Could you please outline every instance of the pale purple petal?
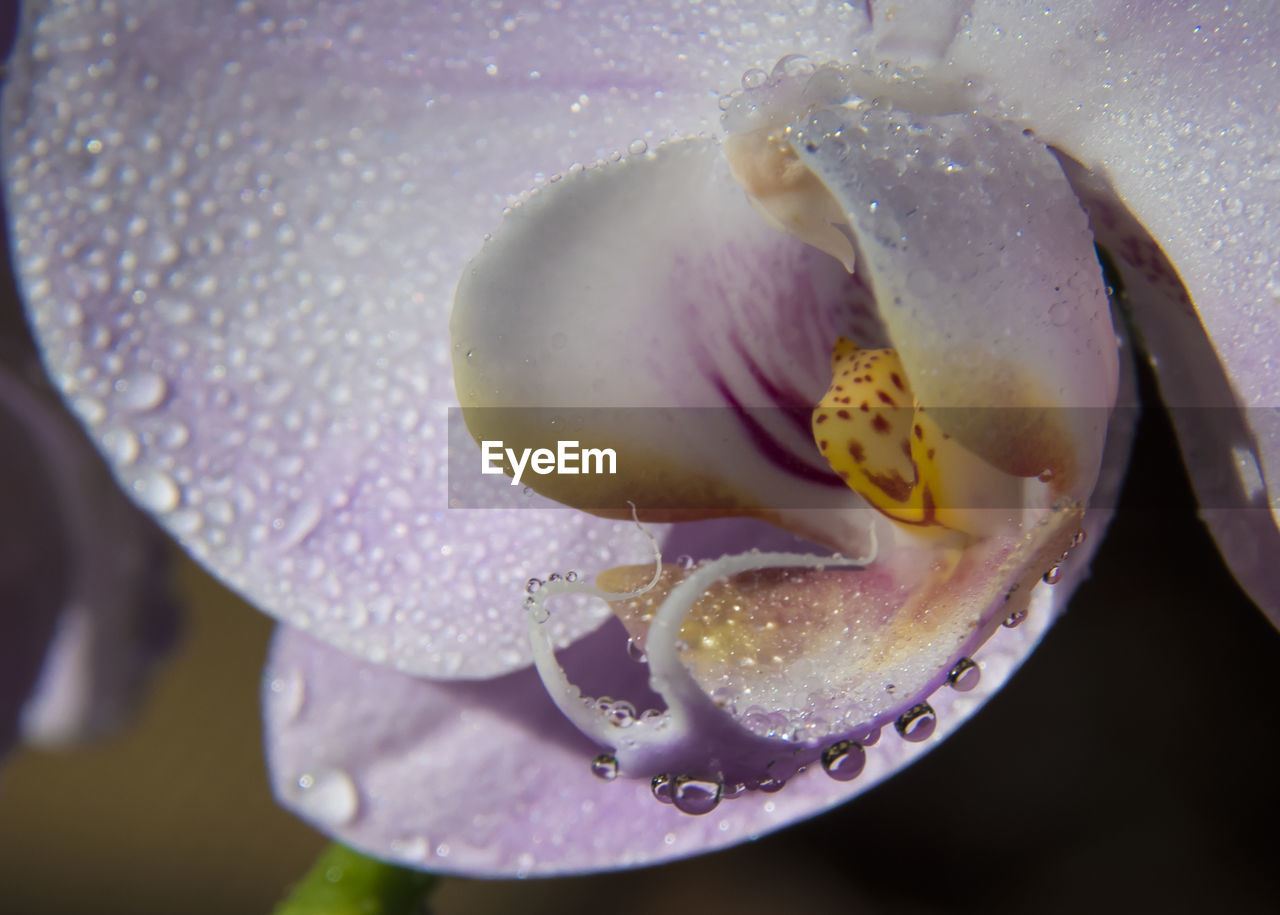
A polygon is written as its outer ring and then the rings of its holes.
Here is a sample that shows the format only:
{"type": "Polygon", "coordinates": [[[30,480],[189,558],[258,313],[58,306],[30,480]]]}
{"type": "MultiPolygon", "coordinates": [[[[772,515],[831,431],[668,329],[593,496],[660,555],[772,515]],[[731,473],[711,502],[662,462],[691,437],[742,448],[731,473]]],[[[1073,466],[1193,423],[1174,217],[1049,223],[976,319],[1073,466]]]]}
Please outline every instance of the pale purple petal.
{"type": "MultiPolygon", "coordinates": [[[[795,777],[777,794],[755,792],[723,802],[708,816],[690,816],[654,800],[647,781],[621,778],[606,784],[591,773],[591,759],[602,750],[584,739],[553,705],[532,670],[475,685],[422,680],[356,660],[285,626],[279,629],[267,669],[264,691],[268,759],[276,798],[324,832],[369,853],[433,871],[478,876],[549,875],[641,866],[730,846],[820,812],[867,789],[924,752],[960,724],[1002,682],[1040,636],[1051,615],[1043,604],[1024,626],[1003,630],[983,649],[981,683],[973,693],[940,692],[933,701],[940,717],[936,736],[927,743],[907,743],[889,731],[867,751],[867,769],[853,782],[834,781],[817,768],[795,777]]],[[[625,657],[622,636],[610,626],[561,653],[581,682],[602,681],[610,672],[634,670],[633,692],[643,684],[644,668],[625,657]]]]}
{"type": "MultiPolygon", "coordinates": [[[[746,63],[801,49],[838,55],[867,14],[840,3],[788,18],[782,30],[767,3],[691,11],[676,3],[638,10],[624,4],[505,11],[469,4],[334,2],[303,10],[284,2],[188,7],[128,1],[105,13],[94,4],[34,4],[9,75],[5,106],[6,168],[19,274],[52,373],[135,496],[183,545],[253,603],[357,654],[440,675],[486,676],[527,662],[517,605],[523,579],[558,569],[642,558],[629,528],[558,513],[449,513],[445,497],[446,406],[452,402],[447,317],[456,278],[512,197],[574,163],[595,161],[635,142],[714,127],[716,89],[732,86],[746,63]]],[[[561,618],[563,640],[599,624],[597,611],[561,618]]]]}
{"type": "Polygon", "coordinates": [[[1278,546],[1276,481],[1280,473],[1280,364],[1275,358],[1280,321],[1280,111],[1275,90],[1280,27],[1269,3],[1189,4],[1109,1],[1019,9],[996,3],[974,3],[975,24],[949,49],[955,68],[982,74],[982,87],[1031,124],[1039,135],[1095,171],[1139,224],[1103,225],[1095,209],[1095,229],[1111,250],[1134,298],[1134,309],[1174,418],[1196,490],[1224,557],[1255,599],[1280,626],[1280,591],[1270,558],[1278,546]],[[1188,313],[1182,285],[1196,310],[1188,313]]]}

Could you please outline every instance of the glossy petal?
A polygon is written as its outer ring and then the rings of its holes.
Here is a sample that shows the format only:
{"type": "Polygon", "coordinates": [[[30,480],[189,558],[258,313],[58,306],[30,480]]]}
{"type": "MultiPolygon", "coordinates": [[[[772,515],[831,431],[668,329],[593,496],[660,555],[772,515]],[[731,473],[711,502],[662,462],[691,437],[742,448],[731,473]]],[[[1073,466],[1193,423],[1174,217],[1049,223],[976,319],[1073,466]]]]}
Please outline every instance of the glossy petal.
{"type": "MultiPolygon", "coordinates": [[[[482,683],[466,684],[421,680],[361,662],[286,627],[279,629],[268,666],[264,695],[270,775],[278,800],[327,833],[366,852],[434,871],[475,876],[549,875],[640,866],[722,848],[808,817],[864,791],[923,752],[960,723],[1001,683],[1036,641],[1050,617],[1048,592],[1030,620],[1020,628],[1002,630],[982,652],[982,679],[975,692],[940,694],[934,703],[940,717],[936,738],[925,744],[907,743],[889,731],[867,751],[867,769],[854,781],[839,783],[815,768],[794,778],[777,794],[751,793],[698,818],[656,802],[647,781],[621,778],[607,785],[591,773],[590,761],[601,750],[582,737],[551,702],[532,670],[482,683]]],[[[611,626],[561,653],[580,681],[601,680],[611,671],[633,669],[634,687],[642,687],[644,668],[625,658],[621,637],[611,626]]]]}
{"type": "Polygon", "coordinates": [[[1102,196],[1117,217],[1125,207],[1138,221],[1119,231],[1094,220],[1133,293],[1136,313],[1173,415],[1198,495],[1225,559],[1254,598],[1280,626],[1280,595],[1268,560],[1278,545],[1276,481],[1280,473],[1280,365],[1274,358],[1280,327],[1280,124],[1274,91],[1280,27],[1268,3],[1199,4],[1131,3],[1103,0],[1032,8],[997,2],[974,3],[974,23],[948,51],[960,73],[981,73],[984,87],[1047,140],[1093,170],[1110,191],[1102,196]],[[1196,309],[1188,321],[1186,294],[1196,309]]]}
{"type": "MultiPolygon", "coordinates": [[[[511,610],[525,578],[567,567],[644,559],[628,528],[559,513],[451,514],[445,500],[446,406],[454,402],[444,328],[457,276],[513,196],[573,163],[595,161],[634,140],[714,127],[714,89],[734,84],[746,61],[802,50],[839,55],[867,15],[843,3],[822,4],[779,25],[769,3],[691,11],[678,2],[638,12],[624,4],[502,10],[468,4],[332,2],[303,9],[285,1],[181,8],[138,0],[103,10],[93,3],[31,4],[5,92],[6,171],[20,281],[54,378],[137,499],[192,553],[256,605],[357,654],[435,675],[487,676],[528,662],[522,620],[511,610]]],[[[562,641],[599,624],[597,612],[558,619],[562,641]]]]}
{"type": "Polygon", "coordinates": [[[835,260],[763,223],[731,176],[719,143],[693,139],[567,177],[518,206],[467,269],[458,290],[452,321],[457,389],[473,436],[535,447],[567,425],[580,429],[585,445],[616,448],[619,457],[616,475],[526,478],[526,483],[568,504],[625,510],[629,500],[639,505],[784,516],[817,538],[831,524],[826,542],[855,551],[862,538],[834,512],[804,510],[860,508],[863,503],[830,472],[814,448],[808,413],[828,384],[830,343],[841,333],[865,338],[880,333],[868,291],[835,260]]]}
{"type": "MultiPolygon", "coordinates": [[[[866,769],[852,781],[836,781],[814,767],[772,794],[757,791],[724,801],[706,816],[690,816],[655,801],[647,781],[621,778],[607,784],[592,774],[591,761],[601,751],[568,722],[530,669],[483,683],[449,683],[417,679],[352,658],[286,626],[278,628],[263,683],[265,738],[271,780],[278,800],[326,833],[369,853],[432,871],[477,876],[541,876],[642,866],[722,848],[782,827],[852,798],[925,752],[973,714],[1026,657],[1086,572],[1111,514],[1105,509],[1086,514],[1087,539],[1066,564],[1059,584],[1036,586],[1030,616],[1017,628],[1001,628],[977,654],[982,676],[972,692],[941,688],[929,699],[938,716],[937,730],[927,743],[906,743],[889,729],[867,751],[866,769]]],[[[559,654],[576,681],[595,694],[648,698],[645,667],[626,657],[619,625],[613,623],[559,654]]],[[[1122,363],[1118,417],[1111,429],[1095,493],[1098,505],[1114,505],[1123,483],[1134,428],[1136,396],[1131,363],[1122,363]]],[[[677,526],[672,545],[678,549],[694,543],[717,552],[789,546],[780,534],[736,544],[730,539],[742,524],[721,521],[677,526]]]]}

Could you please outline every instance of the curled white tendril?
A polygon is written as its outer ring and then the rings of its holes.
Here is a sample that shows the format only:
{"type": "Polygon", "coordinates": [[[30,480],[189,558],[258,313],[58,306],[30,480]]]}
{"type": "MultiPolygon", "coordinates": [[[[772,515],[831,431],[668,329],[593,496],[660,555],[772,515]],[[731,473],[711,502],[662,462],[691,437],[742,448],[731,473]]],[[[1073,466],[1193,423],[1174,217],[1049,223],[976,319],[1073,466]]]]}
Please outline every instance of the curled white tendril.
{"type": "Polygon", "coordinates": [[[714,583],[742,573],[775,568],[863,568],[874,562],[878,549],[874,528],[870,529],[869,555],[857,558],[781,552],[751,552],[720,557],[696,568],[670,592],[653,617],[645,644],[650,675],[650,687],[666,702],[666,710],[650,710],[637,717],[630,714],[631,705],[623,704],[628,713],[618,714],[618,705],[583,695],[556,658],[552,642],[543,625],[550,617],[546,601],[561,594],[585,594],[610,602],[640,597],[656,586],[662,574],[662,555],[657,541],[639,522],[633,505],[633,520],[654,548],[654,573],[647,583],[631,592],[613,593],[583,582],[558,579],[539,585],[526,602],[529,637],[535,666],[554,704],[586,737],[612,750],[622,774],[645,778],[661,772],[678,771],[720,774],[729,761],[721,758],[727,731],[746,743],[769,744],[766,755],[778,753],[777,742],[749,735],[701,689],[679,658],[679,633],[685,617],[696,602],[714,583]]]}

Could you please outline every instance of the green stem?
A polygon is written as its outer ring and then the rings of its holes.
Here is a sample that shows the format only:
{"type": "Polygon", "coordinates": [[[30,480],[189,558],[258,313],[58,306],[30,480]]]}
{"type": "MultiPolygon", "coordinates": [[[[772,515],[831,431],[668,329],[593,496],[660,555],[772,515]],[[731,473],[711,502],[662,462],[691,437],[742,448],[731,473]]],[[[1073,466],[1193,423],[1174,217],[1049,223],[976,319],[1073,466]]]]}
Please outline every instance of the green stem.
{"type": "Polygon", "coordinates": [[[325,848],[310,870],[275,909],[273,915],[415,915],[425,911],[425,903],[441,878],[434,875],[411,870],[370,858],[336,843],[325,848]]]}

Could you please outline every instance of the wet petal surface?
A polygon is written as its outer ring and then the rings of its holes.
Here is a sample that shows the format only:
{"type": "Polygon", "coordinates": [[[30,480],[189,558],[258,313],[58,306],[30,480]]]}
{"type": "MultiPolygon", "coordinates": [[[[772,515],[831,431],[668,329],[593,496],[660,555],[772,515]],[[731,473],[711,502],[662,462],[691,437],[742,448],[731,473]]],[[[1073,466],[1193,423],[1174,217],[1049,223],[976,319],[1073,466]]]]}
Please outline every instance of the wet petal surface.
{"type": "Polygon", "coordinates": [[[947,51],[957,73],[983,73],[984,90],[1034,127],[1038,135],[1093,170],[1106,190],[1096,196],[1112,208],[1091,213],[1133,295],[1135,315],[1153,355],[1163,398],[1171,407],[1196,488],[1225,558],[1258,603],[1280,624],[1280,597],[1260,558],[1277,539],[1275,482],[1280,469],[1280,373],[1273,355],[1280,334],[1280,227],[1280,156],[1276,155],[1279,124],[1273,90],[1280,29],[1267,4],[1146,4],[1135,18],[1133,5],[1108,1],[1023,11],[997,3],[974,3],[974,22],[947,51]],[[1137,220],[1138,232],[1124,229],[1123,207],[1137,220]]]}
{"type": "MultiPolygon", "coordinates": [[[[730,81],[729,57],[837,45],[866,15],[836,4],[796,19],[781,36],[763,27],[765,5],[722,10],[716,35],[691,38],[687,11],[650,8],[647,23],[624,5],[515,10],[412,3],[260,3],[186,10],[140,1],[100,10],[95,4],[33,4],[8,75],[5,104],[7,189],[20,281],[54,377],[136,498],[196,556],[256,605],[357,653],[436,675],[488,675],[528,661],[520,619],[506,612],[525,578],[557,567],[630,554],[607,523],[525,510],[507,517],[448,514],[444,494],[445,406],[452,402],[444,327],[456,277],[512,196],[577,162],[592,162],[639,138],[707,127],[707,88],[730,81]],[[706,42],[706,51],[688,55],[686,41],[706,42]]],[[[561,640],[598,625],[599,617],[565,615],[561,640]]]]}
{"type": "MultiPolygon", "coordinates": [[[[481,684],[451,684],[419,680],[358,661],[284,627],[278,633],[264,683],[268,757],[277,798],[327,833],[365,851],[433,871],[474,875],[548,875],[640,866],[713,850],[768,832],[847,800],[910,761],[959,724],[998,686],[1038,637],[1050,614],[1046,603],[1020,628],[1003,630],[985,649],[981,684],[972,692],[940,695],[937,737],[926,743],[909,743],[889,733],[867,751],[866,769],[853,782],[829,778],[817,767],[795,778],[776,794],[755,793],[723,803],[707,816],[691,816],[654,799],[648,780],[618,779],[608,784],[592,773],[591,761],[600,751],[567,722],[530,671],[481,684]]],[[[614,644],[616,655],[602,649],[598,634],[562,653],[586,680],[602,666],[643,671],[614,644]]]]}

